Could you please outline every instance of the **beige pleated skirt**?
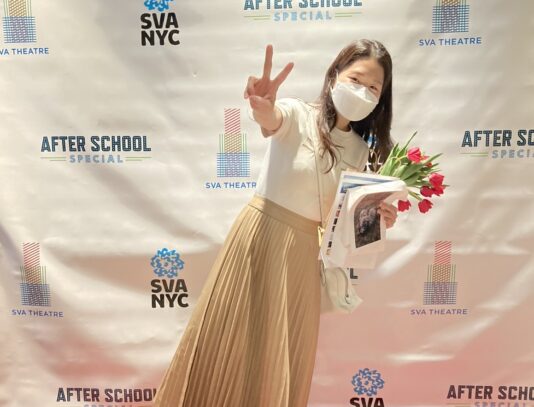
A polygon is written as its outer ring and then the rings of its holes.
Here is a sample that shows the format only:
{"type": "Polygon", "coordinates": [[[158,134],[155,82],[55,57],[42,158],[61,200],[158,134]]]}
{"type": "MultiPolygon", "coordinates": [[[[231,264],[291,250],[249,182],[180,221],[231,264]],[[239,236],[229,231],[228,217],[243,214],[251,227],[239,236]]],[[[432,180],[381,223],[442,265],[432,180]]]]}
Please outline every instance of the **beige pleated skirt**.
{"type": "Polygon", "coordinates": [[[307,404],[315,360],[320,314],[320,276],[318,266],[317,223],[256,194],[238,216],[210,272],[179,345],[158,389],[154,407],[303,407],[307,404]]]}

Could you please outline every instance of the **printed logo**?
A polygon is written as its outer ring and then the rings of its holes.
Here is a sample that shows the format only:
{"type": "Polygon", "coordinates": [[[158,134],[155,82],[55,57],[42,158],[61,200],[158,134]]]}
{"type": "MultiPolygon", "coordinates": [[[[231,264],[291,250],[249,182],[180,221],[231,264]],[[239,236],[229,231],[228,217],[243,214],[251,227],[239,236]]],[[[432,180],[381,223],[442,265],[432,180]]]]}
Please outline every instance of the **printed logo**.
{"type": "Polygon", "coordinates": [[[457,407],[532,407],[534,400],[534,386],[503,385],[499,386],[483,385],[475,385],[469,384],[457,385],[452,385],[448,386],[446,406],[457,407]]]}
{"type": "Polygon", "coordinates": [[[507,129],[497,130],[465,130],[460,146],[461,154],[467,157],[480,158],[505,159],[530,159],[534,158],[534,129],[521,129],[514,131],[507,129]]]}
{"type": "MultiPolygon", "coordinates": [[[[241,131],[241,110],[238,108],[224,108],[224,133],[219,136],[219,150],[217,154],[217,178],[245,178],[250,177],[250,154],[247,149],[247,135],[241,131]]],[[[252,181],[222,181],[224,182],[217,181],[215,182],[205,182],[206,189],[248,189],[256,187],[256,182],[252,181]]]]}
{"type": "Polygon", "coordinates": [[[178,271],[183,269],[185,263],[180,259],[180,255],[174,250],[171,251],[165,248],[159,251],[152,257],[151,262],[151,266],[155,274],[159,277],[164,277],[173,278],[178,276],[178,271]]]}
{"type": "Polygon", "coordinates": [[[368,368],[359,369],[358,373],[354,375],[351,382],[353,386],[353,391],[360,397],[352,397],[350,400],[350,405],[360,407],[383,407],[385,406],[383,398],[377,396],[380,390],[384,389],[385,382],[380,373],[376,370],[372,370],[368,368]]]}
{"type": "Polygon", "coordinates": [[[241,133],[240,114],[240,109],[234,108],[229,109],[224,109],[224,134],[220,135],[219,142],[219,152],[217,155],[217,177],[250,177],[250,154],[247,152],[246,135],[241,133]]]}
{"type": "Polygon", "coordinates": [[[434,264],[428,265],[427,281],[424,286],[424,305],[435,305],[456,304],[457,290],[457,284],[455,281],[456,266],[451,264],[451,250],[452,242],[448,241],[439,241],[435,243],[435,249],[434,264]]]}
{"type": "Polygon", "coordinates": [[[410,310],[411,315],[417,316],[424,315],[467,315],[468,310],[464,308],[458,308],[442,307],[440,306],[457,305],[457,298],[458,284],[456,281],[456,265],[451,263],[452,253],[452,241],[436,241],[434,248],[434,263],[429,265],[427,271],[427,280],[424,284],[423,293],[423,305],[431,307],[425,308],[415,308],[410,310]]]}
{"type": "Polygon", "coordinates": [[[436,4],[433,8],[432,29],[432,33],[449,33],[468,32],[469,22],[469,6],[465,0],[437,0],[436,4]]]}
{"type": "Polygon", "coordinates": [[[149,144],[149,140],[147,136],[134,135],[135,136],[127,135],[99,136],[95,135],[90,137],[82,136],[46,136],[42,138],[41,147],[41,159],[47,160],[53,162],[67,162],[71,164],[123,164],[127,162],[137,162],[153,158],[149,155],[152,150],[149,144]]]}
{"type": "MultiPolygon", "coordinates": [[[[3,6],[4,14],[2,19],[3,31],[4,36],[3,41],[6,44],[19,44],[36,43],[37,39],[36,20],[32,13],[31,0],[3,0],[3,6]]],[[[23,55],[49,55],[49,48],[45,47],[19,47],[5,48],[0,48],[0,56],[23,55]]]]}
{"type": "Polygon", "coordinates": [[[256,21],[292,22],[319,21],[324,22],[330,20],[351,18],[362,13],[360,10],[362,6],[362,0],[244,0],[244,18],[256,21]]]}
{"type": "MultiPolygon", "coordinates": [[[[113,403],[114,406],[118,407],[120,402],[120,407],[132,407],[131,404],[126,405],[122,403],[129,403],[150,402],[155,398],[156,392],[156,388],[108,388],[102,389],[97,386],[85,387],[59,387],[57,391],[56,402],[62,406],[66,406],[65,402],[76,403],[71,405],[75,407],[81,406],[80,403],[94,403],[92,404],[84,404],[84,407],[96,407],[98,402],[99,407],[103,403],[113,403]]],[[[112,404],[105,404],[111,406],[112,404]]]]}
{"type": "MultiPolygon", "coordinates": [[[[432,10],[432,34],[446,34],[465,33],[469,32],[470,14],[470,7],[466,0],[437,0],[432,10]]],[[[423,38],[418,40],[418,45],[422,47],[435,46],[452,46],[469,45],[474,46],[483,44],[481,36],[466,36],[462,37],[446,35],[441,35],[428,38],[423,38]]]]}
{"type": "Polygon", "coordinates": [[[186,301],[188,297],[188,291],[184,279],[177,279],[180,270],[183,270],[185,263],[180,257],[179,253],[175,249],[171,250],[164,248],[157,251],[155,255],[151,258],[150,263],[154,274],[160,278],[151,280],[152,294],[152,308],[163,308],[167,307],[174,308],[176,306],[183,308],[190,306],[186,301]]]}
{"type": "MultiPolygon", "coordinates": [[[[40,247],[39,243],[33,242],[22,243],[22,253],[23,263],[20,267],[21,278],[20,289],[21,305],[35,307],[51,307],[51,291],[46,279],[46,266],[41,265],[40,254],[40,247]]],[[[33,309],[11,309],[12,316],[21,316],[62,318],[64,316],[62,311],[43,310],[33,309]]]]}
{"type": "Polygon", "coordinates": [[[144,0],[145,9],[153,13],[143,13],[140,18],[141,22],[141,45],[144,46],[150,45],[151,46],[179,45],[180,43],[178,36],[180,32],[176,13],[169,11],[171,2],[175,0],[144,0]]]}
{"type": "Polygon", "coordinates": [[[40,265],[40,250],[39,243],[23,243],[23,264],[20,269],[22,282],[20,283],[21,295],[21,305],[50,307],[50,290],[49,286],[46,282],[46,267],[40,265]]]}
{"type": "Polygon", "coordinates": [[[27,43],[36,42],[36,32],[35,17],[31,15],[31,0],[4,0],[4,7],[5,15],[3,19],[4,43],[27,43]]]}
{"type": "Polygon", "coordinates": [[[175,0],[146,0],[144,3],[145,7],[150,11],[155,10],[162,12],[169,10],[169,3],[175,0]]]}

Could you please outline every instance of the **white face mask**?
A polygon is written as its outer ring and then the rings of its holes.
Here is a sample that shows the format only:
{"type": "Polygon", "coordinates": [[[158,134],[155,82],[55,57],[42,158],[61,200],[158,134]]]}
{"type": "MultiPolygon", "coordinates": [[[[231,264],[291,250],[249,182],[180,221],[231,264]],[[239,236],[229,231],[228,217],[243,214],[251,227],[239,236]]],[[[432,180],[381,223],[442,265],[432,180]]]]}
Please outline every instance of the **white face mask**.
{"type": "Polygon", "coordinates": [[[363,119],[370,114],[378,103],[378,98],[366,87],[361,84],[340,82],[337,79],[335,86],[331,90],[332,99],[335,107],[339,114],[351,121],[358,121],[363,119]]]}

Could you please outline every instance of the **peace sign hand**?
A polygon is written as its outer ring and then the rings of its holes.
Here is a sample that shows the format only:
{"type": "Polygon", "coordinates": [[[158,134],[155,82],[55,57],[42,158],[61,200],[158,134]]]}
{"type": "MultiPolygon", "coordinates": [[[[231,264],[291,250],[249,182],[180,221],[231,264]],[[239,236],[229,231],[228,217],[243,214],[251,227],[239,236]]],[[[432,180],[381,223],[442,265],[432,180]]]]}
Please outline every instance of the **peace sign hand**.
{"type": "Polygon", "coordinates": [[[276,94],[280,86],[285,80],[293,68],[294,63],[288,63],[280,73],[274,79],[270,79],[272,67],[273,48],[272,45],[267,45],[266,49],[263,73],[261,78],[250,76],[244,93],[244,98],[248,99],[251,107],[258,118],[272,116],[274,109],[274,104],[276,100],[276,94]]]}

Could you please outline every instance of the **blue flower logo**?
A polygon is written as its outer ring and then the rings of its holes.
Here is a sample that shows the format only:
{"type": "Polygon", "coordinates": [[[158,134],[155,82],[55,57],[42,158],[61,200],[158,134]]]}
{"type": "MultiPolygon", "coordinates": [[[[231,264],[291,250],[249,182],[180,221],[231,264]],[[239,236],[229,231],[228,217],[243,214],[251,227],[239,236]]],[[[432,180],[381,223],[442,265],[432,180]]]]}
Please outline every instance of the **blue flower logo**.
{"type": "Polygon", "coordinates": [[[365,395],[371,397],[377,395],[378,390],[383,388],[385,383],[380,374],[377,370],[371,370],[367,368],[363,369],[360,369],[357,375],[353,376],[352,383],[355,387],[354,386],[354,391],[359,395],[365,395]]]}
{"type": "Polygon", "coordinates": [[[166,248],[157,251],[156,255],[151,258],[151,265],[153,269],[155,274],[159,277],[166,277],[172,278],[177,277],[178,271],[183,269],[185,264],[183,260],[180,259],[180,255],[174,250],[169,250],[166,248]]]}
{"type": "Polygon", "coordinates": [[[169,9],[169,2],[173,1],[175,0],[145,0],[144,3],[145,7],[150,11],[155,10],[161,12],[165,11],[169,9]]]}

